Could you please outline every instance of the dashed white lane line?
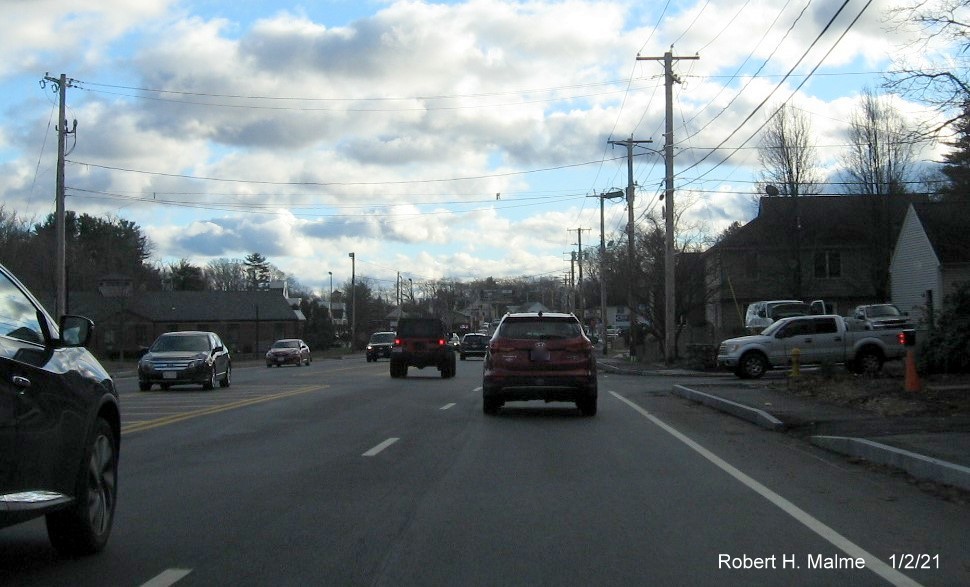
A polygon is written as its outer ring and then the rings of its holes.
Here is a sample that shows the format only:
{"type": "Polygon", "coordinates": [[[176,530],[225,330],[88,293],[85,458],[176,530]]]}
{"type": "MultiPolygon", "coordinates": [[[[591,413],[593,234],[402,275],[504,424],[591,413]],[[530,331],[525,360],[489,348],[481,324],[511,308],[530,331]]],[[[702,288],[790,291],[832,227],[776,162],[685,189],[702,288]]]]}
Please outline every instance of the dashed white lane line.
{"type": "Polygon", "coordinates": [[[443,410],[447,410],[455,406],[457,404],[455,403],[449,403],[438,409],[443,410]]]}
{"type": "Polygon", "coordinates": [[[903,574],[832,529],[794,504],[736,468],[671,426],[662,421],[637,404],[611,390],[612,395],[639,413],[651,422],[667,432],[722,470],[760,495],[824,539],[850,556],[865,558],[866,567],[891,584],[897,586],[915,587],[920,584],[903,574]]]}
{"type": "Polygon", "coordinates": [[[399,438],[390,438],[386,440],[361,455],[367,457],[372,457],[378,454],[399,440],[399,438]]]}
{"type": "Polygon", "coordinates": [[[174,584],[192,572],[190,569],[176,569],[167,569],[141,586],[142,587],[168,587],[174,584]]]}

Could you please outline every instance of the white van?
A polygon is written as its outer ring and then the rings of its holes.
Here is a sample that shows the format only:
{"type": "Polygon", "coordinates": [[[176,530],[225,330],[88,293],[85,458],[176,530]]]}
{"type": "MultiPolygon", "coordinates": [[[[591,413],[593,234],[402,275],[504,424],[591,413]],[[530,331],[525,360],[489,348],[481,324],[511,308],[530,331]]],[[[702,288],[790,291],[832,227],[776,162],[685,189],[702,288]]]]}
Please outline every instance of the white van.
{"type": "Polygon", "coordinates": [[[753,333],[758,333],[778,319],[793,316],[832,313],[833,308],[822,300],[815,300],[809,303],[799,300],[772,300],[754,302],[748,305],[745,318],[745,329],[753,333]]]}

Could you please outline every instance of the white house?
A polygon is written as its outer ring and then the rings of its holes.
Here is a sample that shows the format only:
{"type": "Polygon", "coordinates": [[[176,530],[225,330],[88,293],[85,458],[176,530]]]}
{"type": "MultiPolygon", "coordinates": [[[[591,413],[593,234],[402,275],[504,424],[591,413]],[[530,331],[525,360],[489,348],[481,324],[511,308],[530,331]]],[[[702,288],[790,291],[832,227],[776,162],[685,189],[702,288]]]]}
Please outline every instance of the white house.
{"type": "Polygon", "coordinates": [[[970,203],[956,202],[913,203],[908,209],[895,246],[890,266],[891,290],[892,301],[902,310],[908,313],[924,329],[934,315],[942,309],[944,297],[955,289],[956,284],[970,280],[970,203]]]}

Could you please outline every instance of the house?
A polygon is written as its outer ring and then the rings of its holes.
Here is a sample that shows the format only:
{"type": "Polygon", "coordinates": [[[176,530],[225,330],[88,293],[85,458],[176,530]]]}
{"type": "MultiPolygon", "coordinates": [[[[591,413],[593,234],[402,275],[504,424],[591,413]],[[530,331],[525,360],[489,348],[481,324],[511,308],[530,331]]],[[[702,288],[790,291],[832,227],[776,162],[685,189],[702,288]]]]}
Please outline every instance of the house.
{"type": "Polygon", "coordinates": [[[68,313],[85,315],[96,323],[94,340],[90,347],[98,356],[134,356],[140,349],[149,346],[163,332],[186,330],[205,330],[217,332],[232,351],[246,354],[263,352],[278,338],[303,338],[305,318],[299,308],[299,301],[288,298],[285,285],[253,291],[135,291],[118,275],[103,279],[97,292],[70,292],[68,300],[68,313]]]}
{"type": "Polygon", "coordinates": [[[858,304],[889,301],[889,268],[892,248],[910,204],[929,201],[926,196],[853,196],[761,197],[758,216],[711,247],[703,255],[707,286],[707,308],[705,318],[711,329],[712,339],[719,340],[741,334],[746,306],[753,301],[777,299],[826,300],[836,313],[845,314],[858,304]]]}
{"type": "Polygon", "coordinates": [[[890,268],[892,300],[901,310],[909,313],[916,323],[923,327],[931,326],[934,315],[941,309],[945,296],[953,291],[957,283],[970,281],[970,240],[967,236],[970,225],[970,204],[962,202],[913,203],[908,209],[896,243],[890,268]]]}

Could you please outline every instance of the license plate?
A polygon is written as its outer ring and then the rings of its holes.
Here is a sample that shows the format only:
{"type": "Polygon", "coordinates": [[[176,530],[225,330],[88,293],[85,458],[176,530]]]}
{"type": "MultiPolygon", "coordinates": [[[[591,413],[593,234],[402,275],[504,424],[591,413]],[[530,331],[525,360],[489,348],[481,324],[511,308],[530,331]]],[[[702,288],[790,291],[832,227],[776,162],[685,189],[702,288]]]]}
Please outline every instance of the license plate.
{"type": "Polygon", "coordinates": [[[175,379],[177,378],[177,374],[178,373],[169,371],[170,372],[163,372],[162,376],[164,380],[165,379],[175,379]]]}
{"type": "Polygon", "coordinates": [[[284,361],[284,358],[280,357],[276,357],[276,362],[281,363],[284,361]]]}
{"type": "Polygon", "coordinates": [[[546,362],[550,360],[550,353],[548,349],[544,348],[535,348],[530,351],[530,359],[535,362],[546,362]]]}

